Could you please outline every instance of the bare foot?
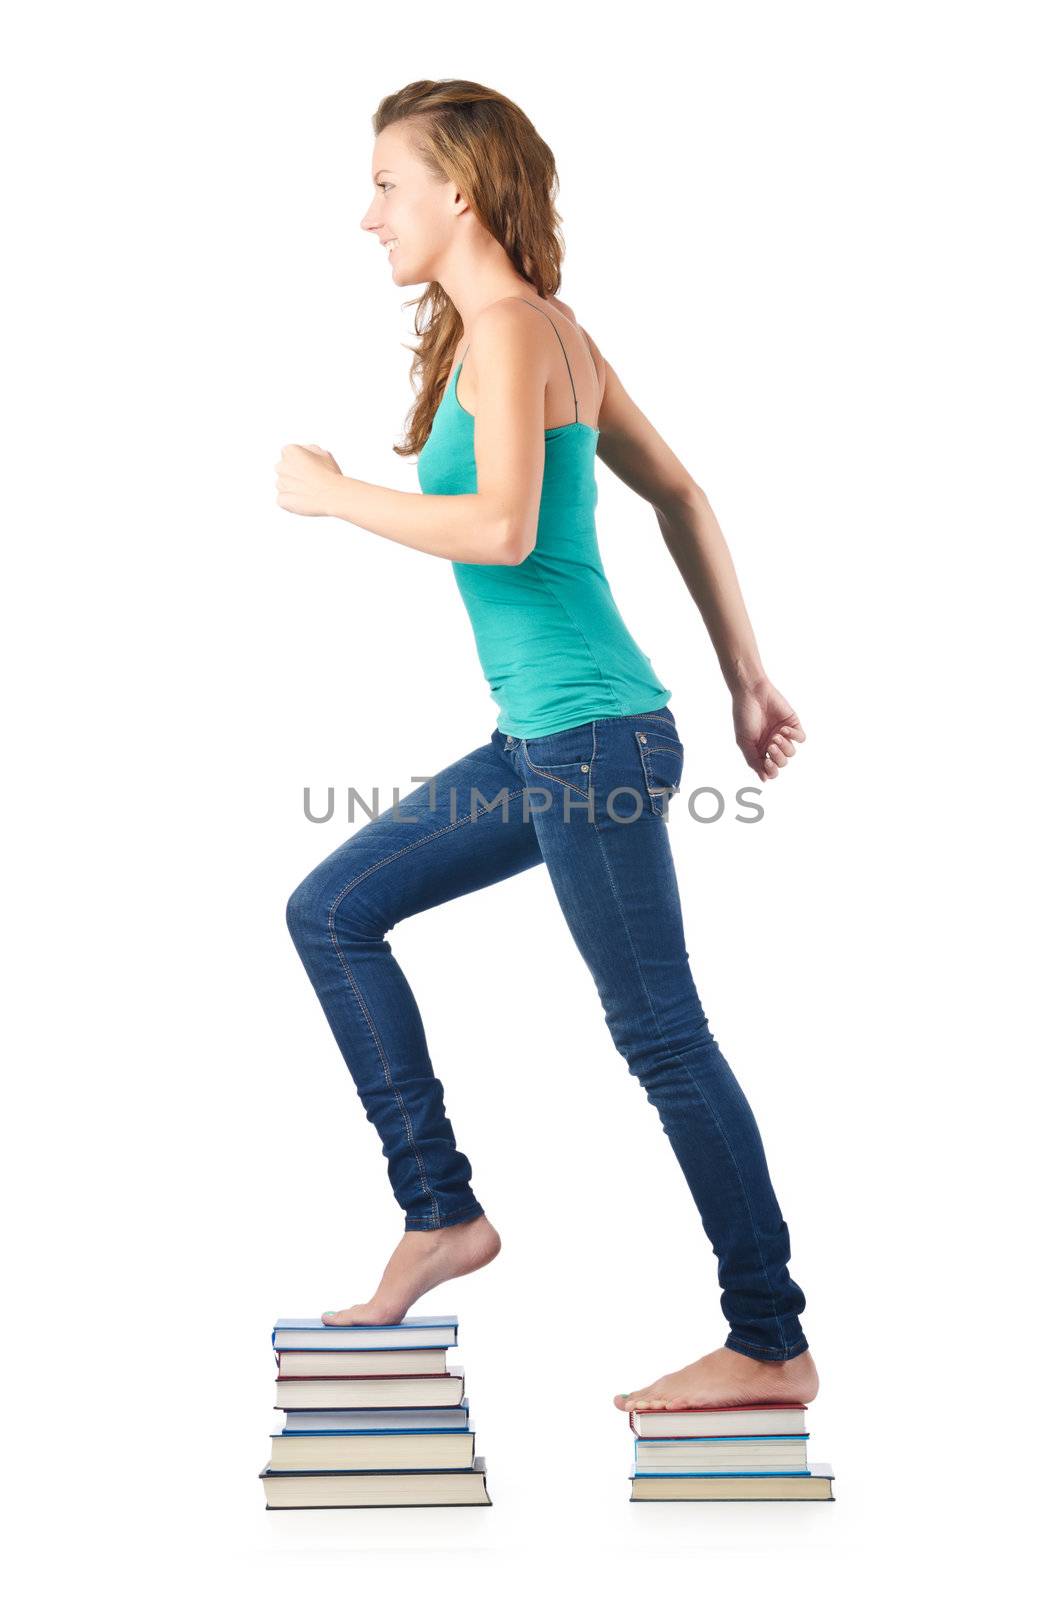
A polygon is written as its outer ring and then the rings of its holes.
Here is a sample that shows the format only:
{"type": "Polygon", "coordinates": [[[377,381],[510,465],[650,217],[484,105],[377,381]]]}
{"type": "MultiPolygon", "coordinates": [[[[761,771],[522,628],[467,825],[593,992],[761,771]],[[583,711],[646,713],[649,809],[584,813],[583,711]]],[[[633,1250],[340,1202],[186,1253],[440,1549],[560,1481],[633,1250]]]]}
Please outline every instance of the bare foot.
{"type": "Polygon", "coordinates": [[[471,1272],[485,1265],[498,1254],[501,1242],[498,1233],[482,1214],[467,1222],[430,1230],[405,1232],[385,1268],[377,1290],[369,1302],[350,1306],[344,1310],[322,1313],[324,1324],[335,1326],[384,1324],[401,1322],[412,1304],[430,1289],[448,1280],[471,1272]]]}
{"type": "Polygon", "coordinates": [[[677,1409],[781,1401],[810,1403],[818,1393],[818,1376],[814,1361],[808,1350],[785,1362],[758,1361],[723,1346],[683,1368],[668,1374],[644,1389],[614,1396],[614,1405],[623,1411],[677,1409]]]}

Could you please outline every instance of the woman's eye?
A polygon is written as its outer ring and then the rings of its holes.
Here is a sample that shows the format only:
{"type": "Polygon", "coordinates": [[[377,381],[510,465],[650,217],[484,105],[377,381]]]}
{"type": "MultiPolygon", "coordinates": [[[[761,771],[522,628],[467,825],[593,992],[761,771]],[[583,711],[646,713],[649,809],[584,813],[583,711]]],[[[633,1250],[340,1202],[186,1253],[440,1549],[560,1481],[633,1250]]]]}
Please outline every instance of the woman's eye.
{"type": "Polygon", "coordinates": [[[385,190],[392,186],[392,185],[384,181],[382,181],[377,184],[377,186],[385,190]]]}

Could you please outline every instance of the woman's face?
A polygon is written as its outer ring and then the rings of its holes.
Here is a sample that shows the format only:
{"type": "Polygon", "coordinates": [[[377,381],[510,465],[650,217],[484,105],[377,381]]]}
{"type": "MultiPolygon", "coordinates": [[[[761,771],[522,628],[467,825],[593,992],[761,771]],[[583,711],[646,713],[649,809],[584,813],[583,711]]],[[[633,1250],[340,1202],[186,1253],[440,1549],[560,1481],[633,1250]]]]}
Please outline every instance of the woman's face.
{"type": "Polygon", "coordinates": [[[399,123],[380,132],[374,144],[371,167],[374,198],[360,225],[374,235],[390,257],[392,281],[404,285],[418,284],[438,279],[440,263],[452,241],[463,203],[458,204],[455,184],[439,181],[412,150],[399,123]]]}

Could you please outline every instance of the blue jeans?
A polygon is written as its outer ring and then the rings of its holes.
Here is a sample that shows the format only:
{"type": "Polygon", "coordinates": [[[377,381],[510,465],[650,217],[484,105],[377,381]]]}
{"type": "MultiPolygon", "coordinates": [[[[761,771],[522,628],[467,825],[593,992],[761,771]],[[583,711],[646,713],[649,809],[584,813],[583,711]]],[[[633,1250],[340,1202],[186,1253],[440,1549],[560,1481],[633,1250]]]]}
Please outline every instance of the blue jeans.
{"type": "Polygon", "coordinates": [[[789,1234],[773,1191],[759,1131],[749,1104],[712,1035],[690,970],[667,822],[667,804],[680,783],[685,754],[669,704],[658,711],[599,719],[542,738],[520,740],[494,729],[488,742],[472,751],[360,827],[304,879],[287,902],[287,925],[386,1156],[390,1181],[408,1231],[438,1229],[484,1214],[470,1184],[471,1164],[456,1144],[415,998],[385,936],[402,919],[545,862],[570,933],[596,983],[612,1040],[658,1112],[718,1261],[721,1307],[731,1330],[725,1345],[758,1360],[783,1361],[809,1348],[799,1321],[805,1297],[788,1272],[789,1234]]]}

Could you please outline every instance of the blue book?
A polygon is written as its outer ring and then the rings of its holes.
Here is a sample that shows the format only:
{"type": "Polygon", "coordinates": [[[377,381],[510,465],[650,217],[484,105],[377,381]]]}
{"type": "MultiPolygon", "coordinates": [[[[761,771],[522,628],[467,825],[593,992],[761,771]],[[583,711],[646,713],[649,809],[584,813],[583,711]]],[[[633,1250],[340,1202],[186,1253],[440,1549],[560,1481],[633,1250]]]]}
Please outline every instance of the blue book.
{"type": "Polygon", "coordinates": [[[409,1316],[396,1324],[372,1324],[333,1326],[317,1318],[277,1318],[272,1331],[272,1345],[275,1350],[368,1350],[448,1347],[457,1344],[458,1319],[454,1316],[409,1316]]]}
{"type": "Polygon", "coordinates": [[[427,1347],[364,1349],[273,1349],[277,1372],[282,1376],[310,1377],[314,1376],[351,1377],[382,1375],[398,1376],[422,1373],[443,1374],[448,1370],[447,1363],[448,1350],[446,1346],[427,1347]]]}

